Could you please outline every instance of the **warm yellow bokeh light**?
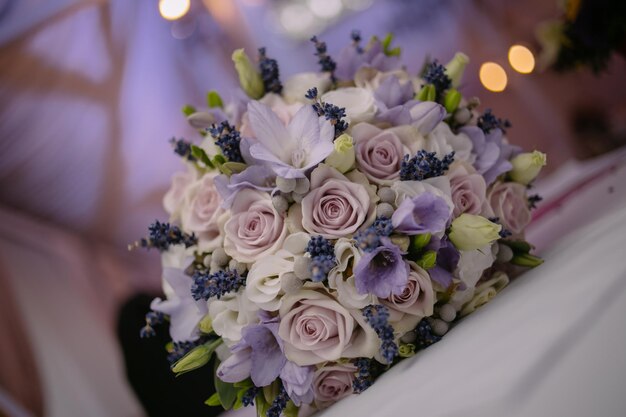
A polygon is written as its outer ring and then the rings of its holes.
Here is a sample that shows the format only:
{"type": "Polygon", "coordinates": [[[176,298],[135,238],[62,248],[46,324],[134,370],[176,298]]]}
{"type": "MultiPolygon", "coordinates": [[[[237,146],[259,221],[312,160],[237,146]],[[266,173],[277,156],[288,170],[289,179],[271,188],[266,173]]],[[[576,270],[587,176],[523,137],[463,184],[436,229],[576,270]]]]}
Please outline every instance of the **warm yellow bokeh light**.
{"type": "Polygon", "coordinates": [[[481,82],[486,89],[495,92],[499,92],[503,91],[506,87],[508,81],[506,73],[503,67],[496,63],[492,62],[487,62],[482,64],[479,73],[479,77],[481,82]]]}
{"type": "Polygon", "coordinates": [[[527,74],[532,72],[534,68],[535,64],[535,59],[533,53],[527,48],[521,45],[513,45],[509,50],[508,56],[509,62],[512,68],[516,71],[520,73],[527,74]]]}
{"type": "Polygon", "coordinates": [[[190,7],[190,0],[159,0],[159,11],[162,17],[168,20],[175,20],[180,18],[184,16],[189,11],[190,7]]]}

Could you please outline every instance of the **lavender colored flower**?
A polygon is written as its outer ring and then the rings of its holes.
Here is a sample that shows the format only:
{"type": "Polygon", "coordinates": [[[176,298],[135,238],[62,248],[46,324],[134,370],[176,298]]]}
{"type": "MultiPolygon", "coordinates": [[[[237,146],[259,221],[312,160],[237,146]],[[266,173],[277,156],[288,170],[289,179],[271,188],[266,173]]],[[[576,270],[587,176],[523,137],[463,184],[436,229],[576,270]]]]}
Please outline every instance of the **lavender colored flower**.
{"type": "Polygon", "coordinates": [[[457,266],[460,259],[460,253],[448,239],[445,236],[441,239],[431,239],[426,248],[428,250],[433,250],[437,252],[436,265],[428,271],[431,279],[441,285],[442,287],[447,288],[453,283],[453,273],[457,266]]]}
{"type": "Polygon", "coordinates": [[[273,382],[280,374],[287,360],[283,352],[283,343],[278,334],[279,323],[277,319],[272,319],[256,324],[247,326],[242,331],[242,340],[231,348],[233,355],[220,364],[217,370],[217,376],[224,381],[232,383],[240,381],[250,377],[255,385],[259,387],[266,386],[273,382]]]}
{"type": "Polygon", "coordinates": [[[219,175],[214,180],[215,187],[222,198],[222,207],[226,209],[230,208],[238,192],[243,189],[250,188],[266,192],[270,192],[274,187],[275,179],[276,175],[267,165],[252,165],[240,173],[234,174],[229,177],[225,175],[219,175]]]}
{"type": "Polygon", "coordinates": [[[414,197],[403,200],[392,216],[392,223],[395,230],[408,235],[413,235],[429,233],[434,234],[438,233],[444,230],[451,214],[450,208],[444,199],[429,192],[425,192],[414,197]]]}
{"type": "Polygon", "coordinates": [[[385,237],[380,239],[382,245],[371,251],[365,253],[356,266],[354,271],[355,277],[355,284],[358,292],[362,294],[371,293],[381,298],[387,298],[391,296],[400,294],[408,284],[409,266],[402,258],[402,252],[397,246],[392,243],[390,239],[385,237]]]}
{"type": "Polygon", "coordinates": [[[512,169],[512,164],[509,162],[511,158],[521,152],[521,148],[509,144],[505,141],[502,130],[498,128],[493,128],[486,134],[479,128],[475,126],[465,126],[458,131],[465,134],[469,137],[473,144],[472,154],[476,157],[474,164],[475,169],[485,178],[487,185],[491,184],[500,175],[512,169]]]}
{"type": "Polygon", "coordinates": [[[402,83],[398,77],[394,75],[392,75],[385,78],[381,81],[379,87],[374,92],[374,96],[377,101],[378,108],[383,112],[394,107],[403,105],[413,99],[414,92],[412,83],[409,81],[402,83]]]}
{"type": "Polygon", "coordinates": [[[309,106],[303,106],[294,116],[289,125],[285,126],[274,112],[268,106],[256,101],[251,101],[248,106],[249,121],[256,138],[250,147],[250,154],[253,158],[267,163],[278,176],[285,178],[304,178],[306,172],[314,167],[327,157],[333,150],[334,129],[330,122],[319,118],[315,111],[309,106]]]}
{"type": "Polygon", "coordinates": [[[339,53],[336,63],[335,76],[341,80],[352,80],[358,70],[364,67],[369,67],[385,72],[400,68],[401,62],[399,56],[390,56],[386,55],[381,41],[377,38],[373,38],[369,43],[366,48],[362,49],[358,44],[353,44],[346,47],[339,53]]]}
{"type": "Polygon", "coordinates": [[[314,398],[313,387],[312,385],[315,372],[315,367],[311,366],[300,366],[291,361],[287,361],[284,366],[280,374],[280,378],[287,393],[296,406],[300,406],[302,404],[310,404],[314,398]]]}

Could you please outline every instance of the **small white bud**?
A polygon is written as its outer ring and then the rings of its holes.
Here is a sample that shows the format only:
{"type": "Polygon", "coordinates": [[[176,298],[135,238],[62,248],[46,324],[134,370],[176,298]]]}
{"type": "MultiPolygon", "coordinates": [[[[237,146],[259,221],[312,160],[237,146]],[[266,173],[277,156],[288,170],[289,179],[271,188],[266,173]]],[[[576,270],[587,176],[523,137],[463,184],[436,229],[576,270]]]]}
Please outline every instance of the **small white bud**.
{"type": "Polygon", "coordinates": [[[394,190],[393,190],[389,187],[380,187],[378,191],[378,195],[381,201],[381,202],[393,204],[396,198],[396,194],[394,190]]]}
{"type": "Polygon", "coordinates": [[[391,218],[394,212],[394,209],[392,205],[388,203],[381,203],[376,206],[376,213],[378,217],[382,217],[391,218]]]}
{"type": "Polygon", "coordinates": [[[289,179],[280,177],[276,177],[276,185],[279,190],[284,193],[288,193],[293,192],[296,186],[296,179],[289,179]]]}
{"type": "Polygon", "coordinates": [[[294,272],[297,277],[303,280],[311,278],[311,272],[310,268],[311,260],[309,257],[297,257],[294,262],[294,272]]]}
{"type": "Polygon", "coordinates": [[[212,262],[221,267],[227,265],[230,259],[230,257],[228,256],[223,248],[219,247],[214,250],[212,254],[212,262]]]}
{"type": "Polygon", "coordinates": [[[456,317],[456,313],[457,315],[456,309],[450,304],[443,304],[439,309],[439,315],[441,319],[447,322],[452,322],[456,317]]]}

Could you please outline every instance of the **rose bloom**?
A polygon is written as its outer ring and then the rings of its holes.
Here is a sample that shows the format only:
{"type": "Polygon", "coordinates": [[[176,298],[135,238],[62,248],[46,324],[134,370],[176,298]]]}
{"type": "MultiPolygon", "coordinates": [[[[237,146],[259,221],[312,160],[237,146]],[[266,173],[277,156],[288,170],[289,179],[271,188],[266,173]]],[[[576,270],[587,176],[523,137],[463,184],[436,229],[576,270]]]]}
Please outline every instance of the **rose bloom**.
{"type": "Polygon", "coordinates": [[[321,164],[311,173],[311,189],[308,195],[303,199],[301,204],[303,228],[310,233],[333,239],[354,234],[363,225],[367,226],[373,222],[375,217],[375,203],[377,199],[375,192],[367,183],[367,178],[359,178],[358,173],[348,178],[329,166],[321,164]]]}
{"type": "Polygon", "coordinates": [[[279,330],[279,336],[283,339],[285,354],[289,360],[301,366],[312,365],[327,361],[335,361],[341,358],[372,357],[376,354],[380,342],[375,332],[365,321],[360,311],[350,312],[329,295],[307,287],[292,295],[287,295],[283,298],[279,313],[281,320],[279,330]]]}
{"type": "Polygon", "coordinates": [[[388,185],[399,179],[399,174],[403,157],[407,153],[399,137],[391,130],[383,130],[371,125],[365,123],[361,123],[353,128],[352,132],[356,145],[356,160],[359,168],[366,175],[368,179],[377,184],[382,185],[388,185]]]}
{"type": "Polygon", "coordinates": [[[273,205],[269,194],[251,189],[244,189],[239,192],[233,201],[231,209],[232,217],[224,224],[224,249],[228,255],[240,262],[251,263],[276,252],[281,246],[287,234],[287,228],[283,218],[276,210],[273,205]]]}
{"type": "Polygon", "coordinates": [[[404,333],[415,328],[421,319],[432,315],[435,299],[431,281],[427,272],[412,262],[410,264],[411,268],[408,279],[408,283],[402,292],[397,295],[391,295],[389,298],[380,300],[381,304],[385,305],[389,310],[390,315],[389,321],[397,332],[404,333]]]}
{"type": "Polygon", "coordinates": [[[357,368],[354,364],[346,363],[326,366],[317,370],[313,380],[313,389],[316,406],[320,409],[326,408],[345,397],[353,394],[353,385],[357,368]]]}
{"type": "Polygon", "coordinates": [[[453,216],[457,217],[463,213],[478,215],[482,212],[486,197],[486,184],[483,176],[477,173],[473,167],[463,163],[454,163],[447,175],[450,179],[451,193],[452,200],[454,204],[453,216]]]}
{"type": "Polygon", "coordinates": [[[200,248],[205,251],[210,251],[216,248],[222,244],[218,221],[223,212],[220,206],[222,202],[221,198],[215,186],[214,181],[215,175],[210,174],[206,174],[198,180],[187,186],[182,200],[180,209],[181,225],[184,231],[191,233],[195,233],[198,238],[200,248]]]}
{"type": "Polygon", "coordinates": [[[171,185],[169,189],[163,197],[163,206],[165,210],[170,216],[170,221],[175,222],[180,221],[183,200],[187,189],[190,185],[194,183],[197,178],[197,172],[194,168],[186,171],[178,172],[173,175],[171,181],[171,185]]]}
{"type": "Polygon", "coordinates": [[[526,187],[521,184],[513,182],[496,182],[488,194],[488,200],[495,216],[499,218],[500,223],[508,230],[516,235],[521,234],[526,226],[531,222],[531,215],[526,194],[526,187]]]}

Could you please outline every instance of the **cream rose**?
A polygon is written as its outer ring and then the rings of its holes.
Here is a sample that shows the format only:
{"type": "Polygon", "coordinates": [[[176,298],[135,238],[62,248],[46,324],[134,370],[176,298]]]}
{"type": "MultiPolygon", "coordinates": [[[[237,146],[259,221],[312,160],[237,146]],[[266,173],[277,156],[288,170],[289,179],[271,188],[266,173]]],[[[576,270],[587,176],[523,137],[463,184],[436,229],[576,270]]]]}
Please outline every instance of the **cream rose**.
{"type": "MultiPolygon", "coordinates": [[[[302,227],[311,234],[321,235],[326,238],[337,238],[354,234],[361,226],[371,224],[375,217],[375,203],[377,198],[373,191],[366,186],[349,179],[334,169],[324,164],[320,164],[311,174],[311,189],[308,195],[301,201],[302,219],[302,227]]],[[[359,179],[355,177],[351,179],[359,179]]]]}
{"type": "Polygon", "coordinates": [[[371,121],[375,116],[377,109],[375,100],[372,92],[364,88],[352,87],[348,87],[330,91],[322,96],[322,101],[328,103],[341,107],[346,109],[346,117],[349,123],[354,125],[360,122],[364,122],[371,121]]]}
{"type": "Polygon", "coordinates": [[[531,215],[526,194],[526,187],[522,184],[511,182],[503,183],[497,181],[488,193],[488,200],[495,216],[499,218],[500,223],[508,230],[517,236],[522,233],[531,220],[531,215]]]}
{"type": "Polygon", "coordinates": [[[229,347],[241,340],[242,334],[242,329],[248,325],[256,323],[259,321],[257,314],[258,308],[254,303],[251,303],[242,296],[243,291],[233,294],[231,293],[219,299],[211,299],[208,303],[208,314],[212,321],[212,327],[216,334],[221,337],[229,347]]]}
{"type": "Polygon", "coordinates": [[[354,240],[343,238],[339,238],[335,244],[334,248],[335,256],[337,260],[337,266],[332,269],[328,274],[328,286],[337,292],[337,298],[340,303],[347,308],[352,309],[360,309],[372,304],[378,304],[377,297],[368,293],[362,294],[357,291],[355,284],[355,279],[353,269],[360,259],[361,255],[360,251],[356,248],[354,240]]]}
{"type": "Polygon", "coordinates": [[[281,319],[279,330],[279,335],[283,339],[285,354],[289,360],[301,366],[312,365],[327,361],[335,361],[341,358],[372,357],[377,353],[379,342],[375,332],[365,321],[359,310],[352,313],[327,294],[310,288],[304,288],[297,293],[284,296],[279,312],[281,319]]]}
{"type": "Polygon", "coordinates": [[[248,272],[246,280],[245,296],[263,310],[270,311],[275,311],[279,309],[281,302],[281,279],[283,275],[289,272],[293,272],[293,255],[285,250],[281,250],[275,255],[271,255],[263,258],[254,263],[248,272]]]}
{"type": "Polygon", "coordinates": [[[408,284],[400,295],[392,295],[389,299],[380,300],[381,303],[389,308],[389,322],[393,324],[394,330],[402,334],[410,330],[414,329],[421,319],[432,315],[435,299],[430,277],[426,271],[413,263],[410,263],[411,267],[408,284]]]}
{"type": "Polygon", "coordinates": [[[313,389],[315,401],[315,405],[320,409],[326,408],[345,397],[353,394],[353,384],[357,370],[356,366],[350,363],[325,366],[315,372],[313,383],[313,389]]]}
{"type": "Polygon", "coordinates": [[[287,228],[282,215],[277,212],[273,205],[269,194],[250,189],[244,189],[239,192],[233,201],[231,209],[231,218],[224,224],[224,249],[228,255],[240,262],[250,263],[272,254],[280,249],[287,234],[287,228]]]}

